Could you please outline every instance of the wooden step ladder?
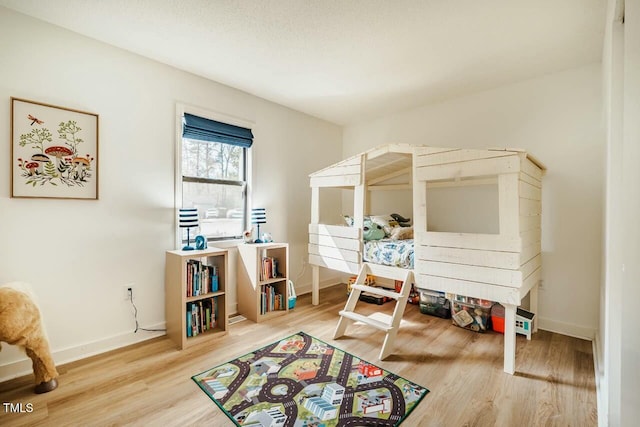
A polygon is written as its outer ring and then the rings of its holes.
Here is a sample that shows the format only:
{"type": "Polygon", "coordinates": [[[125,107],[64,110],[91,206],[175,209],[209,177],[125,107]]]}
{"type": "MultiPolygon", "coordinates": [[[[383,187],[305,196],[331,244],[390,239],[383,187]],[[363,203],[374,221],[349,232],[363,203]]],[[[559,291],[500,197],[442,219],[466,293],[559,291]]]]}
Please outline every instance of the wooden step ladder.
{"type": "Polygon", "coordinates": [[[403,315],[414,278],[412,270],[391,267],[375,264],[363,263],[355,283],[351,288],[351,292],[344,309],[339,312],[340,317],[334,335],[334,339],[343,336],[349,323],[356,321],[366,324],[386,332],[386,334],[379,357],[381,361],[390,355],[403,315]],[[355,312],[356,305],[362,292],[368,292],[379,296],[388,297],[396,300],[395,307],[389,322],[383,321],[367,316],[355,312]],[[402,280],[403,284],[400,293],[376,287],[364,285],[367,274],[397,280],[402,280]]]}

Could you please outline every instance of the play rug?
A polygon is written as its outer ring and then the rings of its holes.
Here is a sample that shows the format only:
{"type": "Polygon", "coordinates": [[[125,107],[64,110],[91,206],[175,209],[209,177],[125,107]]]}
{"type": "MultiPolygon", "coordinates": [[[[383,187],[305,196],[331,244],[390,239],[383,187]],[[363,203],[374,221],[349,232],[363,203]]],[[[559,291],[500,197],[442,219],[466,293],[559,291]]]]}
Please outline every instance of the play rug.
{"type": "Polygon", "coordinates": [[[299,332],[226,363],[191,377],[238,426],[294,426],[298,427],[325,426],[397,426],[403,421],[429,391],[425,388],[349,354],[303,332],[299,332]]]}

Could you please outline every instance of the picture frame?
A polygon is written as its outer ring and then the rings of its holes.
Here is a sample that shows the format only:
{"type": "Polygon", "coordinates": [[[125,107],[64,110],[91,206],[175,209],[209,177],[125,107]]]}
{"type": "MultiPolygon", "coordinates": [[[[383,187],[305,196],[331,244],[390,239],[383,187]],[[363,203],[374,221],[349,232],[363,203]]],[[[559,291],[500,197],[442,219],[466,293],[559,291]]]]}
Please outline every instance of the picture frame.
{"type": "Polygon", "coordinates": [[[14,97],[11,98],[11,198],[53,198],[98,200],[99,118],[97,114],[14,97]]]}

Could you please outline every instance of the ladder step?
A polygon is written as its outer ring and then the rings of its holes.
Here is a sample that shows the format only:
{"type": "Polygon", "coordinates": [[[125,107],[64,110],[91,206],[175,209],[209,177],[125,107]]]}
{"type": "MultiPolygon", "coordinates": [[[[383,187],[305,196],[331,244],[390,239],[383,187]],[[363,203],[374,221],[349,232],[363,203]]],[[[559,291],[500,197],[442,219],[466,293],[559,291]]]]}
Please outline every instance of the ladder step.
{"type": "Polygon", "coordinates": [[[381,330],[386,331],[392,330],[394,328],[388,324],[354,312],[342,310],[338,313],[341,316],[352,320],[361,322],[381,330]]]}
{"type": "Polygon", "coordinates": [[[371,293],[376,295],[385,296],[396,300],[400,298],[402,294],[392,291],[376,287],[358,284],[352,285],[352,289],[357,289],[362,291],[371,293]]]}

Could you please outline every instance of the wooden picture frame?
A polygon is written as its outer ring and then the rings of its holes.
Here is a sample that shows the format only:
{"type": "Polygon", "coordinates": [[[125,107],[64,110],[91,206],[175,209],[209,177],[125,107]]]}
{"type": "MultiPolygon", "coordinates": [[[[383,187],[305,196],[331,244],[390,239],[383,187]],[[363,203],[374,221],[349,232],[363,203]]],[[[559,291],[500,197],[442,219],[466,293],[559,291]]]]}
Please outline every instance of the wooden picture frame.
{"type": "Polygon", "coordinates": [[[11,99],[11,198],[53,198],[98,200],[98,134],[99,115],[78,110],[12,97],[11,99]]]}

